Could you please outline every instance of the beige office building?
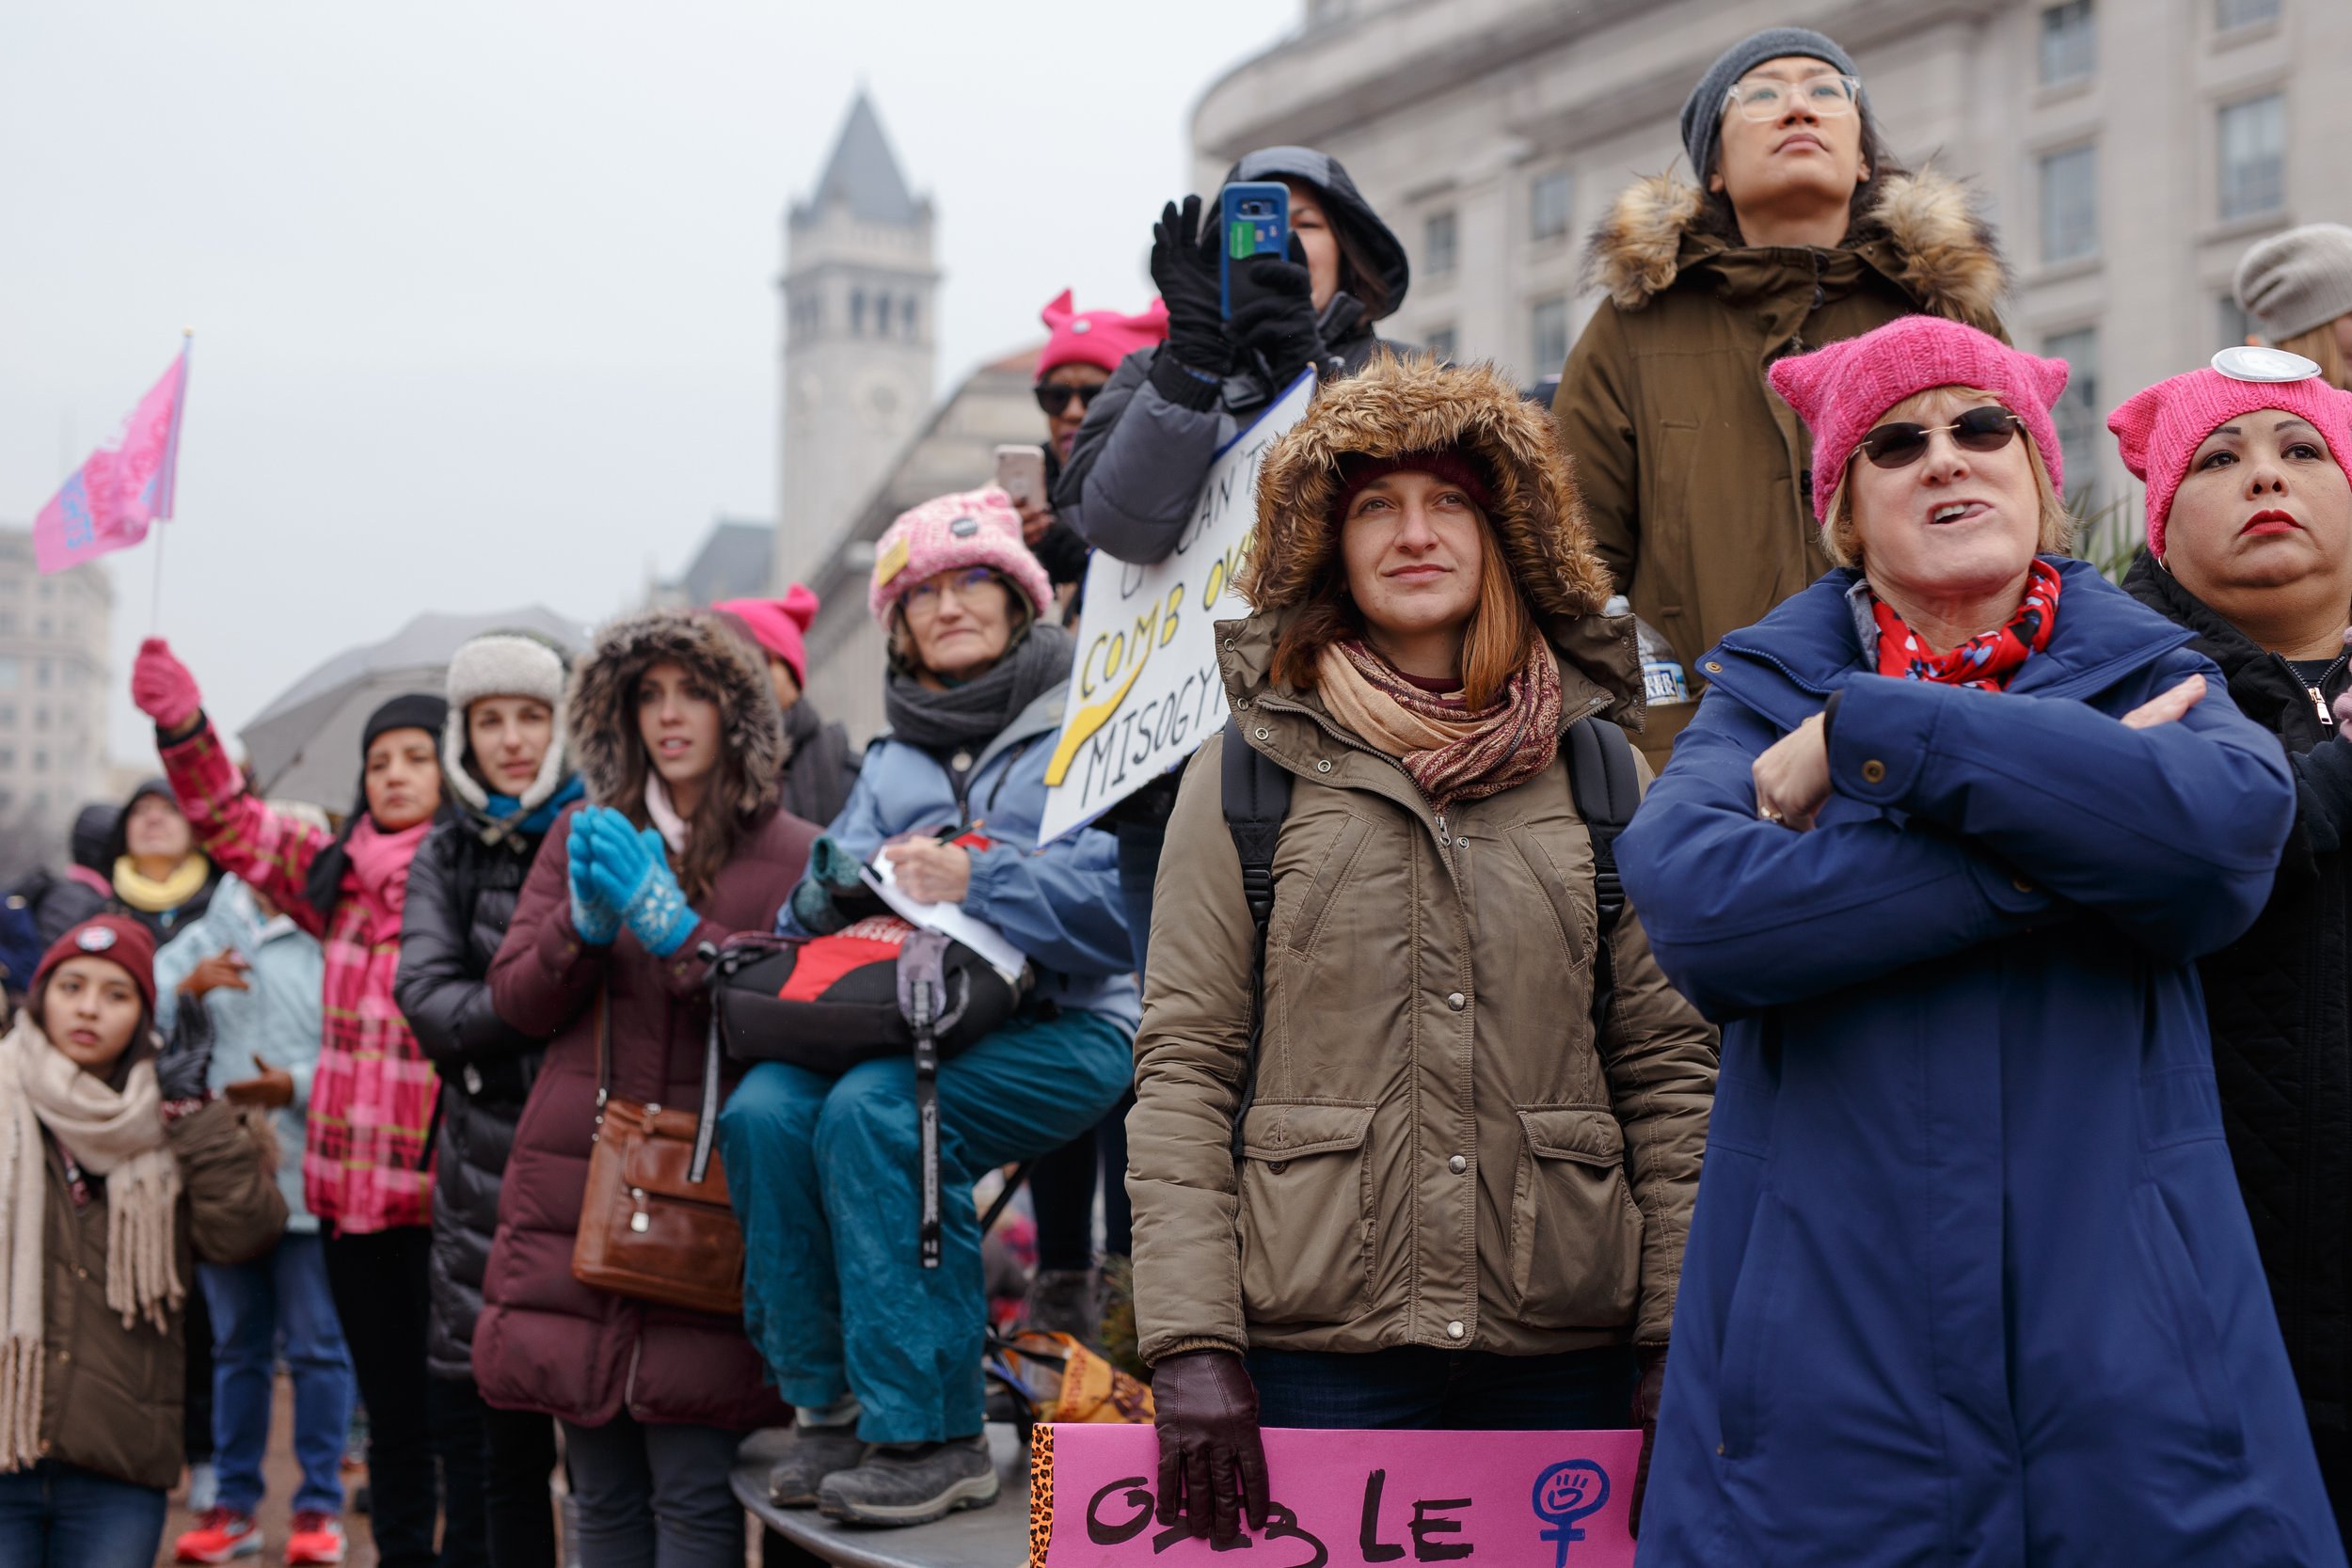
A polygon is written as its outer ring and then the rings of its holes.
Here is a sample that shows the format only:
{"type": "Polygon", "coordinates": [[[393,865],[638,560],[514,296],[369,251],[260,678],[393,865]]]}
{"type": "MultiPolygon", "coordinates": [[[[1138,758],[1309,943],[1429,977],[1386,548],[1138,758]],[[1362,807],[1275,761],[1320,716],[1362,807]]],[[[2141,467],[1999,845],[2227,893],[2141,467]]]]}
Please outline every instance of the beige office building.
{"type": "Polygon", "coordinates": [[[55,576],[40,576],[36,567],[30,528],[0,524],[0,873],[9,874],[61,852],[73,816],[82,804],[107,794],[103,753],[108,636],[113,590],[103,567],[89,563],[55,576]]]}
{"type": "Polygon", "coordinates": [[[1302,142],[1337,155],[1406,244],[1415,272],[1407,303],[1384,331],[1469,358],[1494,358],[1528,383],[1555,372],[1598,297],[1579,288],[1584,237],[1632,177],[1683,165],[1677,118],[1686,94],[1719,51],[1756,29],[1788,23],[1820,28],[1848,49],[1897,153],[1970,178],[2015,277],[2006,318],[2018,343],[2074,362],[2077,387],[2064,424],[2069,471],[2116,496],[2124,483],[2104,414],[2142,385],[2195,366],[2246,330],[2228,296],[2235,261],[2252,241],[2298,222],[2352,220],[2352,3],[2343,0],[1307,0],[1299,32],[1211,85],[1193,117],[1197,179],[1210,190],[1232,157],[1253,146],[1302,142]]]}

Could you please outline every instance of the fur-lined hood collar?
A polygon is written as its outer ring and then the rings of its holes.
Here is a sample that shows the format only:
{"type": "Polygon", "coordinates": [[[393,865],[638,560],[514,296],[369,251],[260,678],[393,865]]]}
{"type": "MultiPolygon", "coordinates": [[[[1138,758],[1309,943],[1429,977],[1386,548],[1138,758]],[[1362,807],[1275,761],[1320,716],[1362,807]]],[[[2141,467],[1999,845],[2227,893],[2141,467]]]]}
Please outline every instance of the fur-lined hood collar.
{"type": "Polygon", "coordinates": [[[707,682],[721,708],[721,746],[739,761],[742,790],[735,808],[745,817],[758,816],[778,803],[785,746],[781,718],[765,674],[748,644],[716,617],[707,612],[663,610],[626,615],[599,628],[593,649],[572,671],[565,704],[565,719],[574,756],[591,802],[632,813],[642,810],[642,800],[624,799],[630,771],[626,763],[629,749],[642,747],[635,716],[635,692],[640,676],[656,662],[675,661],[707,682]]]}
{"type": "Polygon", "coordinates": [[[1581,670],[1609,697],[1612,710],[1639,723],[1641,687],[1631,618],[1600,615],[1612,593],[1611,574],[1597,553],[1567,456],[1558,449],[1549,419],[1489,365],[1453,367],[1429,356],[1379,355],[1359,374],[1321,388],[1307,417],[1273,443],[1257,483],[1258,532],[1236,586],[1253,609],[1251,626],[1270,628],[1309,596],[1337,547],[1338,532],[1327,515],[1340,487],[1342,460],[1356,453],[1377,458],[1453,447],[1474,457],[1489,477],[1495,504],[1489,515],[1506,563],[1568,669],[1581,670]]]}
{"type": "MultiPolygon", "coordinates": [[[[1923,309],[1953,319],[1979,323],[1992,318],[2009,278],[1994,237],[1960,182],[1931,169],[1885,177],[1874,204],[1844,245],[1903,289],[1923,309]]],[[[1693,230],[1702,211],[1702,192],[1668,174],[1640,180],[1621,193],[1592,237],[1586,261],[1586,281],[1605,288],[1619,309],[1639,310],[1694,266],[1723,253],[1768,254],[1746,251],[1722,237],[1693,230]]]]}

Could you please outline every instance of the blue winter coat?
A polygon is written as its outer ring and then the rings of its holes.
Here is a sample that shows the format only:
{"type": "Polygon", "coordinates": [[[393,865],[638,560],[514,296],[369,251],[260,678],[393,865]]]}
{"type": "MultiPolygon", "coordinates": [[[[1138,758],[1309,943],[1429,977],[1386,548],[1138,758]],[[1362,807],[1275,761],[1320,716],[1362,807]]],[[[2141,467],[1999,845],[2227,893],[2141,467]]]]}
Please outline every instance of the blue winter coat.
{"type": "Polygon", "coordinates": [[[2084,562],[2056,562],[2065,579],[2052,641],[1998,694],[1876,676],[1850,595],[1856,575],[1835,571],[1705,657],[1710,691],[1617,849],[1625,879],[1664,971],[1724,1026],[1720,1081],[1684,1270],[1640,1544],[1642,1568],[1783,1564],[2287,1565],[2344,1563],[2224,1139],[2194,958],[2242,933],[2265,903],[2295,806],[2280,744],[2239,714],[2187,633],[2109,587],[2084,562]],[[1810,833],[1758,820],[1750,769],[1754,758],[1843,689],[1831,734],[1832,799],[1810,833]],[[2210,692],[2181,722],[2131,730],[2116,719],[2192,673],[2210,692]]]}
{"type": "MultiPolygon", "coordinates": [[[[1140,1021],[1139,994],[1118,881],[1116,844],[1108,833],[1086,830],[1036,848],[1046,789],[1044,778],[1067,692],[1067,682],[1045,691],[978,752],[967,784],[968,817],[959,806],[949,770],[927,750],[884,736],[871,746],[848,802],[829,828],[830,837],[861,861],[868,861],[888,837],[915,831],[959,831],[975,823],[994,847],[975,852],[964,912],[994,927],[1033,962],[1039,999],[1109,1016],[1132,1034],[1140,1021]]],[[[779,917],[779,929],[795,930],[788,902],[779,917]]]]}

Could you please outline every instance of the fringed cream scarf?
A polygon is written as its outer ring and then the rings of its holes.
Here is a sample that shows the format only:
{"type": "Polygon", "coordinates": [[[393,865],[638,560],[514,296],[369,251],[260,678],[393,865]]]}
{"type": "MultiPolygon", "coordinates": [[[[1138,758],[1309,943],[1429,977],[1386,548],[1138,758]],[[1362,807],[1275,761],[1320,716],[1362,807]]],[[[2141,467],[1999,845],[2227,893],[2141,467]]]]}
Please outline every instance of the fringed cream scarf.
{"type": "Polygon", "coordinates": [[[44,1127],[87,1172],[104,1177],[108,1212],[107,1303],[130,1331],[143,1316],[159,1333],[168,1330],[168,1314],[183,1305],[186,1290],[177,1275],[173,1227],[181,1186],[180,1168],[166,1141],[153,1065],[140,1061],[119,1093],[55,1049],[27,1013],[0,1042],[0,1472],[23,1468],[38,1459],[43,1366],[43,1302],[49,1260],[44,1257],[47,1167],[40,1132],[44,1127]]]}

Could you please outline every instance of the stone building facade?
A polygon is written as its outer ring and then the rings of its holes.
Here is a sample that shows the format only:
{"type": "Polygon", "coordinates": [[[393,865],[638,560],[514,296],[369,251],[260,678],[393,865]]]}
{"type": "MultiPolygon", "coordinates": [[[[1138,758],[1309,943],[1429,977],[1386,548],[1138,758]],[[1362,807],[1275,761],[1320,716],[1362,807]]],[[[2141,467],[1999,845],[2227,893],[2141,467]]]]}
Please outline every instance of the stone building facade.
{"type": "Polygon", "coordinates": [[[1580,287],[1584,237],[1634,176],[1683,166],[1677,117],[1687,92],[1719,51],[1756,29],[1788,23],[1820,28],[1848,48],[1896,152],[1969,178],[1999,234],[2015,279],[2005,315],[2018,343],[2074,362],[2077,381],[2063,424],[2070,470],[2110,498],[2125,491],[2103,416],[2138,387],[2194,366],[2247,330],[2228,294],[2235,261],[2252,242],[2295,223],[2352,219],[2352,6],[2342,0],[1308,0],[1297,34],[1224,74],[1198,103],[1192,128],[1198,187],[1210,190],[1232,158],[1252,146],[1303,142],[1337,155],[1406,244],[1415,272],[1407,303],[1385,330],[1466,358],[1497,360],[1529,383],[1554,373],[1599,296],[1580,287]]]}
{"type": "Polygon", "coordinates": [[[73,816],[83,804],[109,795],[103,752],[112,587],[103,566],[88,563],[50,577],[38,573],[29,527],[0,524],[0,874],[60,852],[73,816]]]}

